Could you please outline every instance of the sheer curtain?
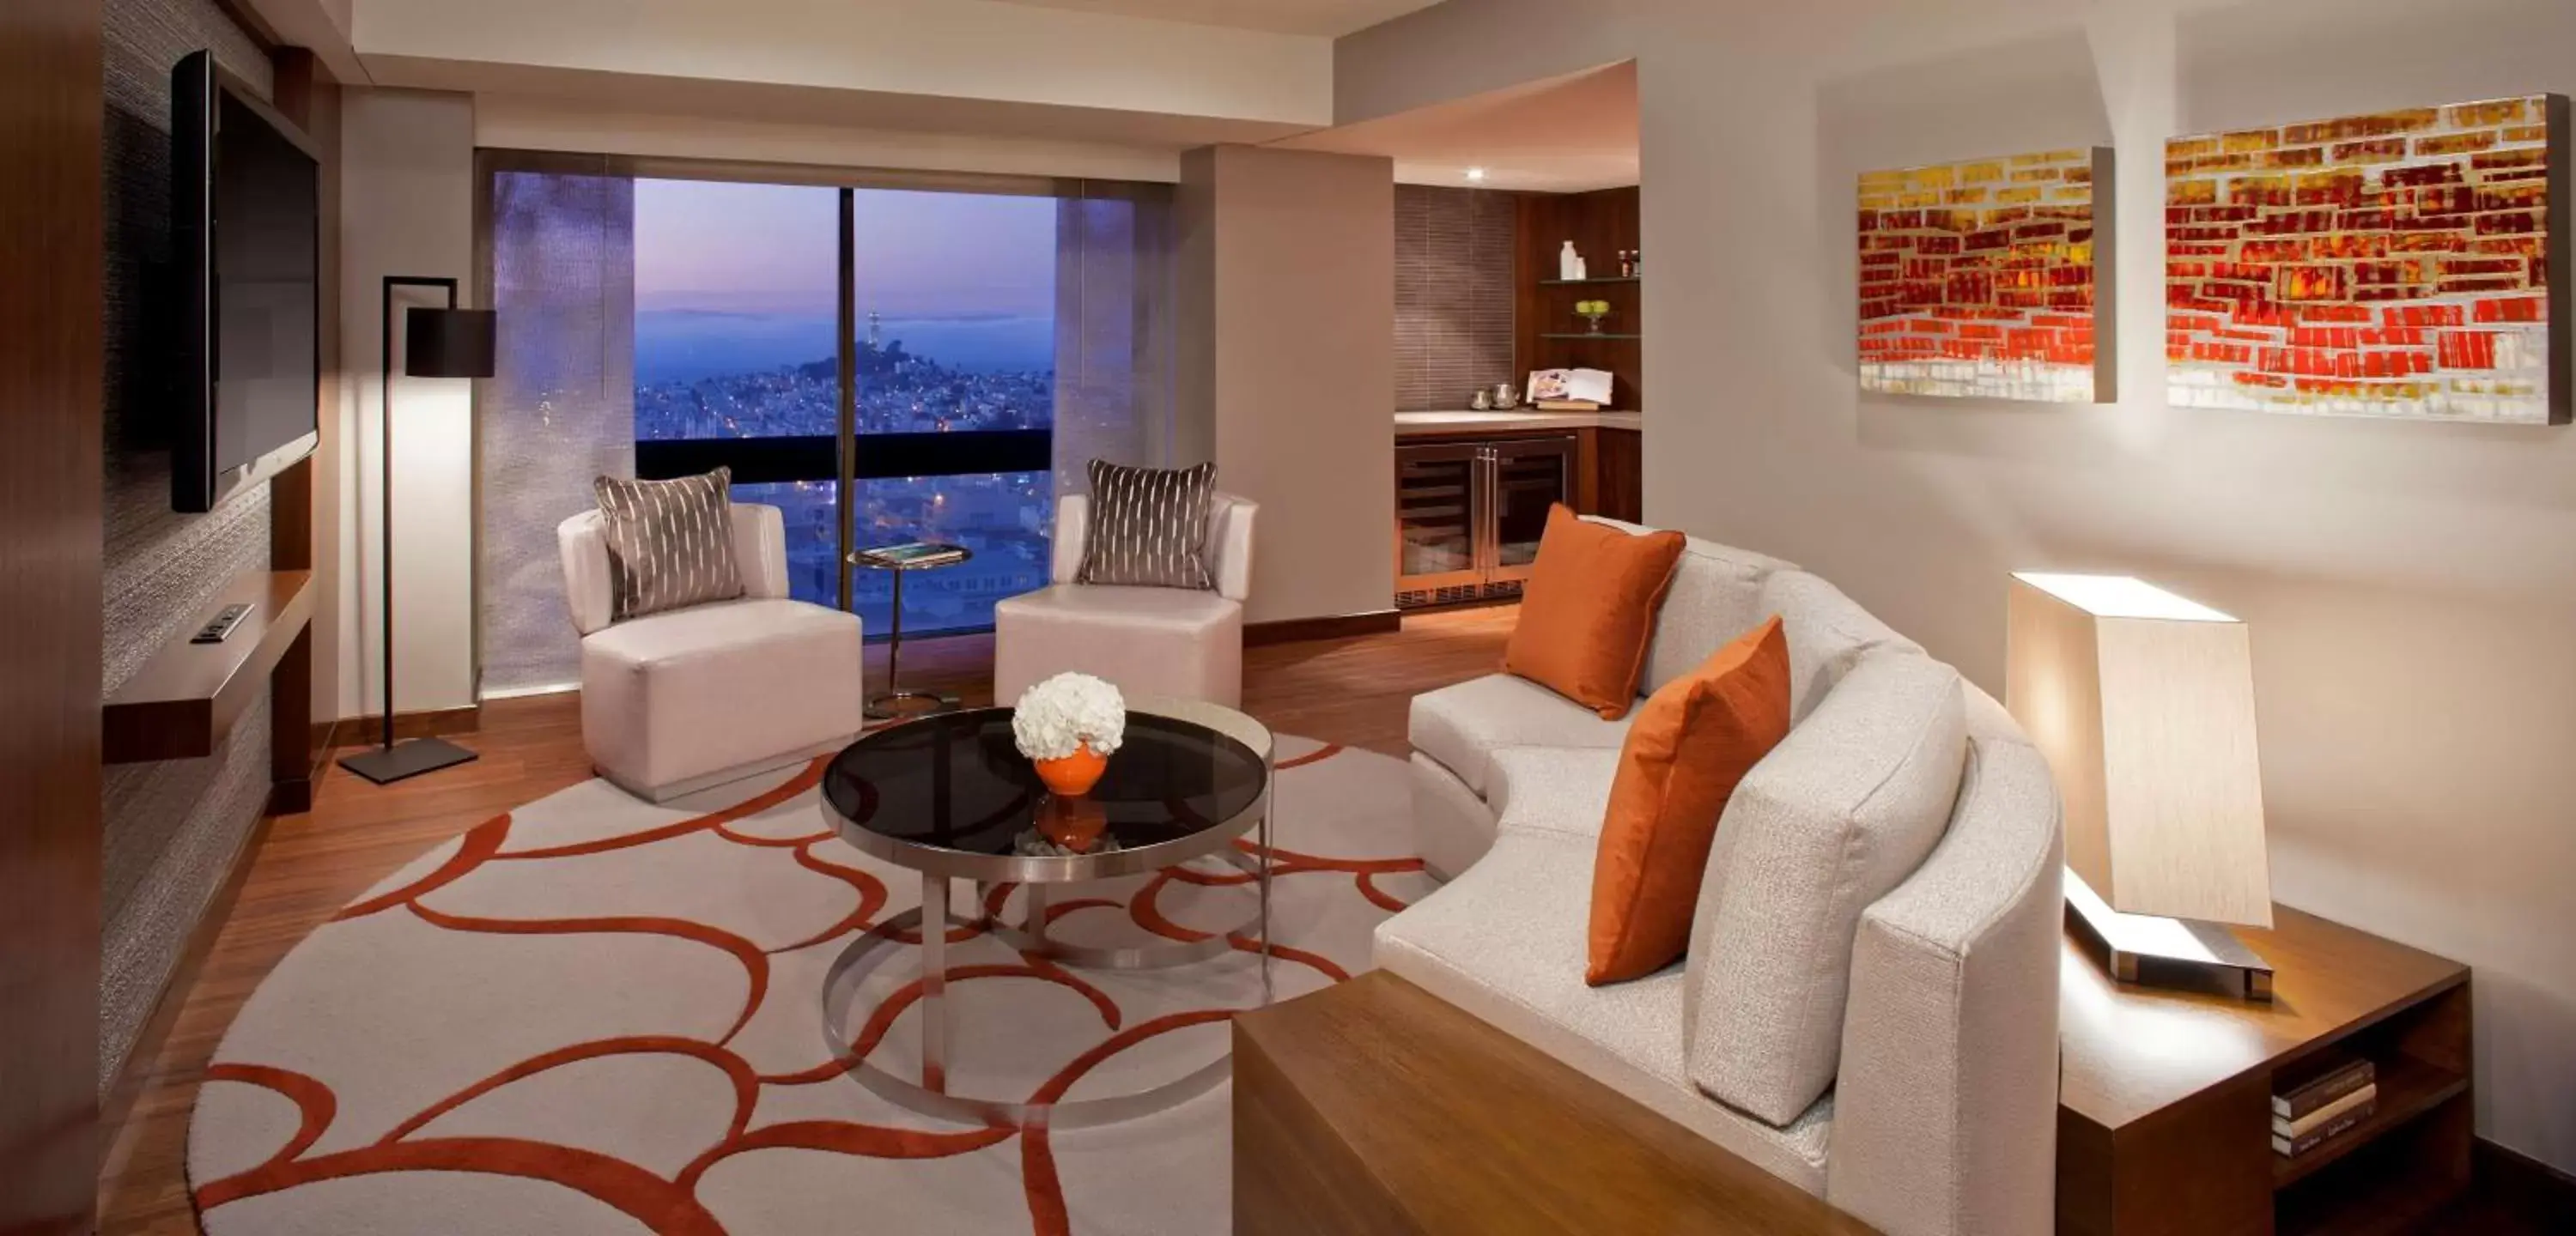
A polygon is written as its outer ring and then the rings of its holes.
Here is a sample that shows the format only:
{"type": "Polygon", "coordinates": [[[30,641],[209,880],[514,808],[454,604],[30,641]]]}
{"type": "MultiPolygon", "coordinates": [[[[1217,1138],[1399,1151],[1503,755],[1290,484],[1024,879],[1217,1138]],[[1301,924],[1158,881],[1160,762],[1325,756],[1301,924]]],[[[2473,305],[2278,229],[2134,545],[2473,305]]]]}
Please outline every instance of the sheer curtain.
{"type": "Polygon", "coordinates": [[[1056,331],[1057,372],[1053,453],[1057,494],[1080,492],[1087,487],[1087,463],[1094,458],[1134,465],[1169,466],[1173,463],[1174,395],[1172,186],[1085,181],[1069,187],[1059,199],[1056,331]]]}
{"type": "Polygon", "coordinates": [[[490,296],[502,325],[495,377],[482,388],[477,439],[480,480],[480,654],[484,695],[525,693],[578,683],[578,640],[567,613],[555,531],[559,521],[595,506],[591,482],[599,475],[632,476],[635,462],[633,180],[623,176],[501,171],[492,174],[489,204],[490,296]]]}

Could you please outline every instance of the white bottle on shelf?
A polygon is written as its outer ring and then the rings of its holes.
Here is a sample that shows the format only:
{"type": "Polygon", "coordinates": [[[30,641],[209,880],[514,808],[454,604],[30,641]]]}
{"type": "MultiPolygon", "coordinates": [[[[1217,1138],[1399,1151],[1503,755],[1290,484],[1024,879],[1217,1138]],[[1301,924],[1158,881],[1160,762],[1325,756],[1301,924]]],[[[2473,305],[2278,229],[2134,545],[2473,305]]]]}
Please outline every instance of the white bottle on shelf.
{"type": "Polygon", "coordinates": [[[1584,259],[1580,256],[1571,240],[1567,240],[1563,244],[1560,255],[1560,279],[1566,281],[1578,281],[1586,278],[1584,259]]]}

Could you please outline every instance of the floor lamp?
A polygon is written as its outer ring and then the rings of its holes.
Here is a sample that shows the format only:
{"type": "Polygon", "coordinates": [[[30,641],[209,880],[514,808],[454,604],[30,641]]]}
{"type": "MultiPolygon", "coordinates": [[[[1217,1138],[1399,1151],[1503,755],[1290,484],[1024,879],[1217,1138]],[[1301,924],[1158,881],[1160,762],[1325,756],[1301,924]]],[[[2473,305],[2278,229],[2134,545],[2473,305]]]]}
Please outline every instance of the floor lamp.
{"type": "Polygon", "coordinates": [[[392,385],[393,300],[396,287],[443,288],[447,304],[442,308],[406,310],[405,376],[445,378],[489,378],[495,373],[496,319],[493,311],[459,309],[457,279],[389,276],[383,280],[381,337],[382,375],[380,456],[381,612],[384,680],[381,747],[340,760],[341,767],[380,785],[475,760],[477,753],[435,737],[395,742],[393,626],[392,385]]]}

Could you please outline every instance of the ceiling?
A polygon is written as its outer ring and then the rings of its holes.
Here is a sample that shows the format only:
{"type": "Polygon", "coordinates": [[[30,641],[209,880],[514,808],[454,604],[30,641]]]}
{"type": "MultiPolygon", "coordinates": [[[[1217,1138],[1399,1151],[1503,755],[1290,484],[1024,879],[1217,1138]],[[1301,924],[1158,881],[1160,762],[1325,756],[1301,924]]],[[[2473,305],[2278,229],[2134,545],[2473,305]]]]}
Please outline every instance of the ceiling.
{"type": "Polygon", "coordinates": [[[1634,61],[1609,66],[1273,142],[1279,148],[1392,157],[1397,182],[1547,192],[1579,192],[1639,183],[1637,76],[1634,61]],[[1481,183],[1467,180],[1469,168],[1486,169],[1481,183]]]}
{"type": "Polygon", "coordinates": [[[1336,37],[1366,28],[1413,11],[1429,7],[1439,0],[1004,0],[1009,3],[1308,36],[1336,37]]]}

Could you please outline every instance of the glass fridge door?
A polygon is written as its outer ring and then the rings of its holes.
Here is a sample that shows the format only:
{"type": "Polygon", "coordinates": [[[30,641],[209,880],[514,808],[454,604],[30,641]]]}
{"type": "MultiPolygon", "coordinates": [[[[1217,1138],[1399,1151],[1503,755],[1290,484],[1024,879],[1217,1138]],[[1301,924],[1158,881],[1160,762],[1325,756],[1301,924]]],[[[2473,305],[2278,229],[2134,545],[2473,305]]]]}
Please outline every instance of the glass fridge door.
{"type": "Polygon", "coordinates": [[[1398,593],[1408,593],[1477,586],[1481,581],[1478,557],[1478,493],[1482,464],[1478,445],[1429,445],[1398,447],[1396,535],[1398,593]]]}
{"type": "Polygon", "coordinates": [[[1571,503],[1572,468],[1577,446],[1571,437],[1495,442],[1491,472],[1494,543],[1490,580],[1499,584],[1527,580],[1535,561],[1549,512],[1554,503],[1571,503]]]}

